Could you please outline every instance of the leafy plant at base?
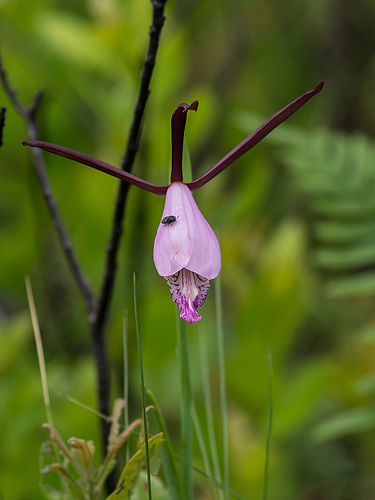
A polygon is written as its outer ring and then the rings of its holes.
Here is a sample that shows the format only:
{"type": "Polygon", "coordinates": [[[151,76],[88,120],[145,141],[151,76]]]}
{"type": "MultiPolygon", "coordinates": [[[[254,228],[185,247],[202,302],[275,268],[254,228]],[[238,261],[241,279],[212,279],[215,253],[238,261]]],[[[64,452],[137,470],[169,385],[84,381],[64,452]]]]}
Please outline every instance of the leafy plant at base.
{"type": "MultiPolygon", "coordinates": [[[[128,499],[128,489],[133,490],[140,473],[144,467],[146,462],[146,443],[144,443],[138,451],[133,456],[125,466],[119,479],[116,489],[106,500],[124,500],[128,499]]],[[[163,434],[159,433],[148,440],[148,446],[150,462],[150,470],[151,474],[156,475],[158,472],[160,464],[160,450],[163,443],[163,434]]]]}
{"type": "MultiPolygon", "coordinates": [[[[42,467],[42,474],[54,472],[63,478],[62,489],[63,498],[69,498],[91,500],[102,498],[106,479],[117,463],[116,456],[117,452],[137,428],[142,428],[142,419],[136,419],[122,431],[119,422],[124,406],[124,400],[116,399],[111,420],[112,424],[108,440],[107,452],[103,461],[99,468],[94,468],[94,459],[95,447],[94,442],[73,437],[68,440],[67,446],[56,429],[49,424],[42,425],[50,431],[50,441],[44,444],[42,448],[42,461],[48,456],[50,463],[42,467]]],[[[127,498],[134,489],[140,474],[145,464],[145,448],[144,433],[141,432],[137,450],[127,463],[122,472],[115,491],[107,499],[117,498],[115,499],[127,498]]],[[[163,442],[163,434],[159,433],[147,440],[150,452],[151,474],[157,474],[160,462],[159,456],[161,446],[163,442]]],[[[43,483],[42,487],[49,498],[55,498],[57,491],[49,485],[43,483]]]]}

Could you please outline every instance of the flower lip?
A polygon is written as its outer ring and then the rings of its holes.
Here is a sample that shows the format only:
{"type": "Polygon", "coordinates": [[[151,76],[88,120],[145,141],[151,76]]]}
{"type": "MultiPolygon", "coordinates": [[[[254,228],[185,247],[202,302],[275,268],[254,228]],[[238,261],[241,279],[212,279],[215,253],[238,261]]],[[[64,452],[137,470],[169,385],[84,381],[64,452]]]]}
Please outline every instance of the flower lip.
{"type": "Polygon", "coordinates": [[[197,308],[201,309],[206,299],[210,284],[209,280],[202,277],[183,268],[181,271],[171,276],[166,277],[169,286],[173,301],[177,304],[180,312],[180,318],[185,320],[192,324],[198,321],[203,317],[198,314],[197,308]]]}
{"type": "Polygon", "coordinates": [[[167,189],[166,200],[162,220],[175,213],[176,221],[168,225],[159,224],[154,245],[154,261],[158,273],[164,277],[173,275],[184,268],[197,274],[207,279],[213,279],[219,274],[221,266],[221,257],[219,244],[214,232],[199,210],[189,189],[185,184],[176,181],[167,189]]]}

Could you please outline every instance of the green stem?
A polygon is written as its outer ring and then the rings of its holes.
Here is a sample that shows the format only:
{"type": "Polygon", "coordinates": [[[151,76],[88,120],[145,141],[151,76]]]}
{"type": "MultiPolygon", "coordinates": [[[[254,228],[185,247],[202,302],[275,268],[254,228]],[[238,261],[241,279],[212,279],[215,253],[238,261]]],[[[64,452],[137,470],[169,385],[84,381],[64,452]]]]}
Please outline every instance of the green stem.
{"type": "Polygon", "coordinates": [[[223,452],[224,474],[225,495],[225,499],[229,500],[230,491],[229,484],[229,473],[228,450],[227,412],[226,391],[225,360],[224,329],[223,324],[221,292],[221,281],[219,275],[215,283],[216,318],[217,322],[218,354],[218,359],[220,378],[220,403],[221,407],[222,431],[223,452]]]}
{"type": "Polygon", "coordinates": [[[141,384],[142,400],[143,421],[144,425],[144,434],[145,440],[146,460],[147,470],[148,488],[148,492],[149,500],[152,500],[151,485],[150,460],[149,454],[148,433],[147,425],[146,404],[145,390],[144,377],[142,355],[141,348],[140,333],[138,311],[137,307],[136,288],[136,277],[134,272],[133,277],[133,283],[134,303],[135,323],[137,339],[138,350],[140,365],[141,384]]]}
{"type": "MultiPolygon", "coordinates": [[[[124,386],[124,399],[125,403],[124,414],[124,420],[125,430],[129,425],[129,367],[128,344],[127,317],[127,314],[125,310],[123,321],[123,358],[124,372],[123,376],[124,378],[123,382],[124,386]]],[[[127,442],[125,446],[125,463],[128,464],[130,457],[130,453],[129,442],[127,442]]],[[[128,499],[130,499],[130,487],[128,490],[128,499]]]]}
{"type": "Polygon", "coordinates": [[[187,324],[181,325],[182,321],[178,319],[177,326],[177,331],[179,348],[181,387],[181,478],[182,486],[185,496],[185,500],[193,500],[192,470],[192,394],[190,376],[189,351],[188,333],[187,324]]]}
{"type": "Polygon", "coordinates": [[[263,500],[267,499],[268,492],[269,472],[269,465],[270,447],[272,431],[273,413],[273,377],[272,356],[271,351],[267,349],[268,383],[269,399],[268,422],[267,436],[266,451],[266,456],[264,476],[263,493],[263,500]]]}
{"type": "Polygon", "coordinates": [[[199,421],[196,409],[193,403],[193,421],[196,434],[201,453],[206,471],[208,477],[210,481],[211,489],[214,500],[218,500],[216,492],[214,477],[212,473],[207,451],[205,444],[202,430],[199,421]]]}
{"type": "Polygon", "coordinates": [[[160,454],[162,461],[164,475],[166,479],[170,500],[181,500],[183,497],[180,479],[176,468],[174,455],[172,446],[160,408],[154,396],[149,389],[146,388],[146,400],[147,404],[153,406],[154,410],[151,414],[153,417],[157,433],[162,432],[163,434],[164,442],[160,454]]]}
{"type": "MultiPolygon", "coordinates": [[[[209,363],[208,359],[207,336],[205,331],[205,334],[199,336],[201,360],[202,381],[203,397],[205,405],[207,425],[208,438],[215,477],[221,484],[222,479],[219,462],[219,456],[217,448],[216,441],[212,401],[211,390],[209,376],[209,363]]],[[[224,498],[223,490],[219,490],[219,495],[221,500],[224,498]]]]}

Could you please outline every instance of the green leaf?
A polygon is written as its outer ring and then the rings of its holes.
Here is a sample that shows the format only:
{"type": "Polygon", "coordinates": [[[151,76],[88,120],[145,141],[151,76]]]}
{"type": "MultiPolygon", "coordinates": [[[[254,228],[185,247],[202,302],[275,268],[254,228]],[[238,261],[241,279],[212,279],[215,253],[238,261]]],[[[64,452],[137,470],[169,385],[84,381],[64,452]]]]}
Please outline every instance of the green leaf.
{"type": "Polygon", "coordinates": [[[373,374],[362,378],[356,382],[354,388],[355,388],[355,392],[360,395],[365,395],[374,394],[375,392],[375,375],[373,374]]]}
{"type": "MultiPolygon", "coordinates": [[[[135,485],[133,493],[131,497],[132,500],[149,500],[148,491],[148,484],[147,473],[142,470],[135,485]]],[[[162,481],[158,478],[154,476],[151,478],[152,492],[152,496],[153,500],[169,500],[170,498],[169,493],[162,481]]]]}
{"type": "Polygon", "coordinates": [[[152,425],[156,428],[156,432],[162,432],[164,437],[164,442],[160,452],[163,470],[166,480],[171,500],[181,500],[182,496],[181,485],[175,464],[174,455],[172,447],[162,414],[153,394],[149,389],[146,389],[146,396],[147,404],[154,406],[154,411],[150,413],[150,418],[152,425]]]}
{"type": "MultiPolygon", "coordinates": [[[[348,222],[344,221],[318,221],[314,231],[316,238],[320,240],[323,243],[339,243],[341,244],[360,240],[368,238],[374,237],[375,233],[375,223],[372,221],[352,221],[348,222]]],[[[374,242],[375,244],[375,237],[374,242]]]]}
{"type": "MultiPolygon", "coordinates": [[[[126,465],[123,470],[119,479],[116,489],[106,500],[128,500],[128,489],[133,489],[143,466],[146,464],[146,447],[144,443],[141,448],[136,452],[126,465]]],[[[159,433],[148,440],[151,472],[152,474],[158,471],[160,451],[163,441],[163,433],[159,433]]]]}
{"type": "MultiPolygon", "coordinates": [[[[117,436],[116,440],[111,443],[108,447],[107,453],[105,459],[100,468],[96,480],[95,491],[100,491],[105,480],[115,465],[116,464],[116,460],[115,456],[118,450],[127,440],[137,427],[142,424],[141,418],[134,421],[117,436]]],[[[116,410],[116,404],[115,406],[115,412],[116,410]]]]}
{"type": "Polygon", "coordinates": [[[108,447],[114,446],[118,437],[120,430],[120,420],[123,410],[125,406],[125,401],[120,398],[115,400],[111,418],[111,422],[112,422],[108,439],[108,447]]]}
{"type": "Polygon", "coordinates": [[[375,273],[367,271],[365,273],[342,278],[339,278],[329,281],[326,288],[328,296],[332,298],[349,297],[353,297],[368,296],[370,294],[375,294],[375,273]]]}
{"type": "Polygon", "coordinates": [[[323,248],[317,251],[315,254],[314,262],[320,267],[325,269],[342,270],[342,269],[355,268],[369,265],[375,262],[375,243],[367,243],[362,246],[348,247],[337,249],[323,248]]]}
{"type": "MultiPolygon", "coordinates": [[[[351,218],[356,217],[359,221],[362,216],[367,219],[375,212],[375,204],[373,201],[364,199],[357,199],[352,195],[347,197],[347,199],[320,199],[312,201],[310,206],[311,210],[317,214],[327,217],[340,217],[351,218]]],[[[319,192],[323,192],[321,188],[319,192]]]]}
{"type": "Polygon", "coordinates": [[[331,378],[333,368],[330,360],[321,359],[323,360],[308,363],[304,362],[295,372],[293,377],[288,382],[288,390],[284,393],[282,401],[277,403],[277,419],[275,419],[273,427],[275,436],[283,437],[288,433],[300,426],[310,418],[312,413],[322,398],[324,393],[324,389],[331,378]]]}
{"type": "Polygon", "coordinates": [[[342,437],[362,432],[373,430],[375,427],[375,406],[365,406],[344,411],[324,420],[318,425],[315,428],[312,433],[311,438],[314,444],[318,444],[342,437]]]}
{"type": "Polygon", "coordinates": [[[107,50],[95,31],[92,26],[87,22],[80,20],[75,16],[60,12],[58,16],[53,12],[44,11],[39,14],[36,21],[36,25],[39,36],[49,47],[61,57],[65,57],[68,62],[77,64],[82,67],[93,69],[97,71],[111,71],[116,62],[111,52],[107,50]]]}

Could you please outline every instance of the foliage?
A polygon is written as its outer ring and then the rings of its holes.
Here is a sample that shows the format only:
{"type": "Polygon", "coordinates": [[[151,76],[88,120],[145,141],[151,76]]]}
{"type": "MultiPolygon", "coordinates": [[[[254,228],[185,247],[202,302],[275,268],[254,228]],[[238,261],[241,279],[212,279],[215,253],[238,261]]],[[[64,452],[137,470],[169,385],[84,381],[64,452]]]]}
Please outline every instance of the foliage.
{"type": "MultiPolygon", "coordinates": [[[[279,2],[207,0],[170,2],[134,173],[160,185],[167,182],[170,157],[169,119],[178,102],[200,101],[199,111],[188,119],[187,138],[194,173],[202,173],[263,121],[248,112],[269,115],[323,78],[327,81],[322,95],[222,176],[196,194],[197,203],[219,235],[223,258],[222,284],[227,377],[230,487],[247,498],[260,498],[263,480],[268,410],[266,349],[271,348],[274,367],[274,416],[270,458],[269,498],[368,500],[373,497],[375,449],[373,434],[374,359],[373,190],[374,143],[370,137],[375,125],[373,45],[375,8],[371,2],[279,2]]],[[[0,229],[1,233],[0,286],[0,421],[2,430],[0,486],[4,498],[39,499],[38,449],[44,437],[40,425],[45,419],[24,290],[24,275],[31,273],[42,330],[56,426],[63,436],[75,435],[98,442],[97,420],[88,411],[71,404],[60,394],[67,394],[94,408],[95,380],[83,305],[64,261],[32,172],[29,153],[19,143],[26,138],[24,125],[0,89],[0,107],[7,107],[0,151],[0,229]]],[[[66,145],[119,166],[134,106],[150,21],[145,0],[65,2],[0,2],[1,51],[12,83],[25,104],[30,102],[35,91],[43,88],[45,95],[39,120],[44,140],[66,145]]],[[[114,396],[121,394],[123,366],[120,346],[123,308],[129,309],[129,332],[135,332],[132,316],[132,272],[137,272],[145,379],[159,403],[172,449],[178,449],[179,391],[174,308],[164,281],[157,276],[151,260],[153,239],[162,211],[161,198],[130,190],[119,271],[107,332],[114,396]]],[[[117,183],[111,178],[58,158],[46,157],[52,185],[79,259],[95,290],[99,287],[117,183]]],[[[205,407],[201,376],[199,337],[207,336],[208,375],[212,388],[215,431],[220,428],[217,353],[214,343],[214,293],[210,294],[202,323],[189,330],[192,385],[199,420],[205,423],[205,407]]],[[[132,419],[139,414],[140,403],[135,336],[131,336],[129,345],[132,419]]],[[[209,499],[209,480],[195,473],[195,499],[209,499]]],[[[204,468],[198,447],[194,445],[194,465],[204,468]]],[[[142,472],[133,494],[142,498],[142,472]]],[[[203,437],[209,433],[203,423],[203,437]]]]}
{"type": "MultiPolygon", "coordinates": [[[[141,419],[134,420],[127,428],[121,431],[120,426],[121,411],[124,407],[124,401],[117,399],[115,403],[112,418],[111,431],[108,443],[106,456],[99,467],[94,467],[94,459],[95,447],[94,442],[73,437],[68,440],[68,447],[56,429],[49,424],[43,424],[50,432],[50,441],[43,444],[42,451],[43,468],[41,472],[44,475],[53,472],[61,477],[60,492],[61,497],[68,498],[93,500],[102,498],[105,480],[113,470],[116,464],[116,454],[133,433],[142,423],[141,419]]],[[[143,433],[141,433],[136,452],[125,465],[121,474],[115,491],[107,499],[129,499],[129,495],[139,499],[139,492],[133,496],[133,492],[138,481],[140,473],[146,462],[146,450],[143,433]]],[[[163,434],[160,433],[149,438],[149,449],[152,475],[157,475],[160,462],[159,454],[163,441],[163,434]]],[[[51,485],[43,481],[43,489],[46,494],[47,498],[56,498],[57,491],[52,489],[51,485]]]]}
{"type": "MultiPolygon", "coordinates": [[[[375,204],[373,198],[373,189],[375,174],[373,167],[375,160],[375,143],[363,134],[352,135],[320,129],[308,132],[286,125],[282,131],[278,131],[270,138],[270,142],[280,147],[283,161],[292,180],[293,187],[303,199],[303,209],[309,222],[312,250],[312,264],[323,272],[327,281],[327,291],[331,297],[367,295],[375,293],[374,269],[375,253],[373,236],[375,227],[374,218],[375,204]]],[[[242,112],[237,115],[238,124],[245,130],[251,130],[258,120],[242,112]]]]}

